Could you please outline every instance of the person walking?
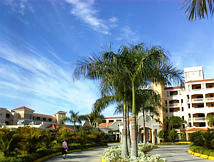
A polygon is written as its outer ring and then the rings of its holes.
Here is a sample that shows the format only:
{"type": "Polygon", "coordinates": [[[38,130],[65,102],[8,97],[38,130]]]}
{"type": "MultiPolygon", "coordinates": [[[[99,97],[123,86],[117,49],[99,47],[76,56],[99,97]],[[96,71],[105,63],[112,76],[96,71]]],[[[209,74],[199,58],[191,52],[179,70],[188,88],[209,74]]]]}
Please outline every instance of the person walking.
{"type": "Polygon", "coordinates": [[[62,155],[64,159],[66,158],[68,147],[66,140],[64,138],[64,141],[62,143],[62,155]]]}

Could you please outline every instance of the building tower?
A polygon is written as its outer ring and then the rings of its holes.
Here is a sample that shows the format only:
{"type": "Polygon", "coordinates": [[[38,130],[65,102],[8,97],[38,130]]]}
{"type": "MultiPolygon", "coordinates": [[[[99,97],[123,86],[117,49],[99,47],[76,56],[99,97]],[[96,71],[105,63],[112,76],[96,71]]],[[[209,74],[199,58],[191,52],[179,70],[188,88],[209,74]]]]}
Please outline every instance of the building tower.
{"type": "Polygon", "coordinates": [[[66,112],[62,111],[58,111],[56,114],[56,120],[58,124],[64,124],[64,120],[66,119],[66,112]]]}

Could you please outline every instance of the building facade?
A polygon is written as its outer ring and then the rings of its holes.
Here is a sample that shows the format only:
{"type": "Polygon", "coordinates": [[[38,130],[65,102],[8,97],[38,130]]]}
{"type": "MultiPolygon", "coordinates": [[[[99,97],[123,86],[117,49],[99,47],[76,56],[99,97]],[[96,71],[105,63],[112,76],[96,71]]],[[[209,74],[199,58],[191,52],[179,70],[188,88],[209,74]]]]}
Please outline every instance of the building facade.
{"type": "Polygon", "coordinates": [[[51,124],[53,123],[58,124],[62,124],[63,119],[67,118],[66,117],[66,112],[62,111],[58,111],[55,116],[49,115],[44,114],[34,113],[34,110],[24,106],[9,110],[5,108],[0,108],[0,125],[38,125],[42,123],[47,123],[51,124]]]}
{"type": "Polygon", "coordinates": [[[187,135],[190,133],[194,132],[196,130],[205,130],[209,127],[207,117],[210,116],[214,116],[214,79],[204,79],[204,75],[202,66],[200,66],[196,67],[184,68],[184,73],[185,83],[183,87],[166,87],[164,91],[165,98],[165,105],[167,108],[166,113],[166,117],[174,116],[178,116],[185,120],[188,123],[182,127],[186,129],[187,135]]]}

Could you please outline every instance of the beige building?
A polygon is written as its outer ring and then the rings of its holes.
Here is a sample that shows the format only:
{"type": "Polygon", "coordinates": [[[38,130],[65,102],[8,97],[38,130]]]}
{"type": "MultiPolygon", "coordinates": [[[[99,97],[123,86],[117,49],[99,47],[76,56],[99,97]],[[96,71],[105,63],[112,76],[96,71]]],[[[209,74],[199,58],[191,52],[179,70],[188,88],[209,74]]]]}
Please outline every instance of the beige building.
{"type": "Polygon", "coordinates": [[[207,116],[214,116],[214,79],[204,79],[204,75],[202,66],[197,66],[199,67],[195,67],[185,68],[184,70],[185,82],[184,87],[169,87],[165,88],[165,104],[167,108],[166,115],[166,117],[174,116],[178,116],[185,120],[187,124],[182,126],[187,130],[187,134],[191,133],[197,130],[205,130],[209,127],[208,124],[207,116]]]}
{"type": "Polygon", "coordinates": [[[9,110],[5,109],[7,108],[0,108],[0,125],[5,125],[3,124],[10,125],[38,125],[42,123],[53,124],[51,123],[62,124],[63,118],[64,120],[66,116],[66,112],[62,111],[57,112],[55,116],[43,114],[35,113],[34,114],[34,110],[24,106],[9,110]]]}

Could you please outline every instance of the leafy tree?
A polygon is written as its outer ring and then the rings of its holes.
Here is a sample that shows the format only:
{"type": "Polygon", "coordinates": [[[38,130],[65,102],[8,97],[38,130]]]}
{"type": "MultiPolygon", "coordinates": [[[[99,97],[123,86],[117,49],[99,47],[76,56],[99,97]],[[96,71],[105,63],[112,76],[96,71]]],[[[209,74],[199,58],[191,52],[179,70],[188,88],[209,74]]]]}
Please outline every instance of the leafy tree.
{"type": "Polygon", "coordinates": [[[187,122],[181,118],[177,116],[172,116],[166,119],[166,123],[168,124],[168,128],[171,129],[176,128],[180,128],[182,125],[183,124],[187,122]]]}
{"type": "Polygon", "coordinates": [[[162,129],[164,130],[160,130],[158,134],[158,137],[163,139],[164,142],[168,141],[168,134],[169,136],[168,130],[162,129]]]}
{"type": "Polygon", "coordinates": [[[186,7],[186,11],[185,12],[189,20],[191,20],[191,21],[198,18],[200,19],[204,18],[209,15],[210,12],[210,15],[213,15],[214,11],[214,5],[213,7],[214,1],[214,0],[185,0],[184,3],[184,7],[186,7]]]}
{"type": "MultiPolygon", "coordinates": [[[[101,84],[102,82],[105,91],[107,88],[107,92],[111,92],[114,91],[121,96],[123,102],[124,112],[127,104],[127,97],[126,93],[131,87],[132,93],[132,132],[132,139],[131,156],[137,156],[137,145],[136,108],[135,104],[136,96],[135,98],[136,90],[149,84],[152,82],[160,82],[164,84],[170,84],[173,79],[177,79],[178,82],[182,80],[181,76],[182,72],[178,70],[168,63],[168,59],[163,49],[159,47],[152,47],[151,49],[145,48],[143,44],[137,44],[139,45],[127,46],[123,46],[119,49],[117,54],[114,54],[112,51],[104,53],[101,57],[91,57],[81,60],[79,64],[74,73],[77,77],[81,75],[85,78],[96,80],[96,79],[101,80],[101,84]]],[[[126,119],[126,117],[123,118],[126,119]]]]}
{"type": "Polygon", "coordinates": [[[177,131],[173,128],[174,129],[170,130],[168,137],[169,141],[174,142],[178,140],[178,135],[177,131]]]}

